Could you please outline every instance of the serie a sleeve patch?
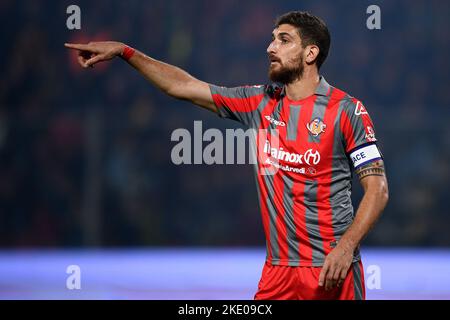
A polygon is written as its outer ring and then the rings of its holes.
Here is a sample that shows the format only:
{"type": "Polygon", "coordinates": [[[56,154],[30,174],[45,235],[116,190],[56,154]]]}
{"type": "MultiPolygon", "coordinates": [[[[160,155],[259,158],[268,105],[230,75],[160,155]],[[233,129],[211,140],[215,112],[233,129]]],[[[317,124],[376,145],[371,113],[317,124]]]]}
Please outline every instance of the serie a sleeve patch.
{"type": "Polygon", "coordinates": [[[382,159],[381,153],[380,152],[378,148],[375,144],[369,144],[371,145],[366,145],[351,152],[350,157],[351,160],[355,169],[359,168],[360,166],[364,165],[373,161],[382,159]]]}

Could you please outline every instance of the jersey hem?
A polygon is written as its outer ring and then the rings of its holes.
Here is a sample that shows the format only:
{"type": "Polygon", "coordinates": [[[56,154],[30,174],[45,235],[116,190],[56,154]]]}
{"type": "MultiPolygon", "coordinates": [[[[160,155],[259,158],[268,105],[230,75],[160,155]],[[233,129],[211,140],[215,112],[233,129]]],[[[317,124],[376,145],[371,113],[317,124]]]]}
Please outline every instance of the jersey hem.
{"type": "MultiPolygon", "coordinates": [[[[301,267],[323,267],[324,261],[325,260],[315,261],[317,262],[308,261],[292,260],[272,259],[266,259],[266,263],[273,266],[280,266],[301,267]]],[[[358,256],[353,258],[352,263],[358,262],[361,261],[361,258],[362,257],[358,256]]]]}

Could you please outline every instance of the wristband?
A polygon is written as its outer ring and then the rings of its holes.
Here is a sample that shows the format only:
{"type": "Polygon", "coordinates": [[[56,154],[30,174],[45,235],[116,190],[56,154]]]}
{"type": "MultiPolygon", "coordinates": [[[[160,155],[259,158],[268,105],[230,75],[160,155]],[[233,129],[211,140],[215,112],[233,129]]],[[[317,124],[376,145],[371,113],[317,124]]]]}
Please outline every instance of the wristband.
{"type": "Polygon", "coordinates": [[[124,60],[127,61],[134,55],[135,51],[136,50],[128,46],[125,46],[125,47],[121,55],[124,60]]]}

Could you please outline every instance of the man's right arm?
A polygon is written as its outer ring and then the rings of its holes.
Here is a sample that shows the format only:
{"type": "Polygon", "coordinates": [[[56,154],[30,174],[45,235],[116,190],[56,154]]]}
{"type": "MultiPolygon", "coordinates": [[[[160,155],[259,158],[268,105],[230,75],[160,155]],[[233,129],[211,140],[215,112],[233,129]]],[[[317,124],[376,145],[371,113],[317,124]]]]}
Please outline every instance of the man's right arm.
{"type": "MultiPolygon", "coordinates": [[[[183,70],[179,68],[154,59],[147,56],[140,51],[136,50],[133,56],[126,61],[137,70],[150,82],[163,92],[175,98],[190,101],[193,103],[216,113],[218,112],[217,108],[214,103],[208,83],[198,80],[183,70]]],[[[78,61],[83,68],[93,67],[98,62],[110,60],[117,56],[121,56],[126,46],[122,43],[118,42],[92,42],[88,44],[65,44],[66,48],[74,49],[79,51],[78,61]]]]}

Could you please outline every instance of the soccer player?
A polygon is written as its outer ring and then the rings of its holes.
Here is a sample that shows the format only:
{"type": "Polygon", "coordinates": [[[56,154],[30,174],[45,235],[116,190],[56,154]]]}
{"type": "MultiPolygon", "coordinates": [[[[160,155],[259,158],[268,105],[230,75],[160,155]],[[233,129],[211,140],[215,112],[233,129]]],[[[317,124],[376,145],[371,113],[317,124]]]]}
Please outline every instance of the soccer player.
{"type": "Polygon", "coordinates": [[[255,299],[365,299],[363,268],[359,251],[359,245],[381,214],[388,200],[388,189],[383,160],[377,144],[374,126],[366,108],[359,100],[328,84],[319,71],[328,54],[330,43],[329,30],[322,20],[306,12],[288,12],[277,19],[268,49],[270,84],[263,86],[246,86],[234,88],[219,87],[199,80],[178,68],[151,58],[142,53],[119,42],[95,42],[87,44],[65,44],[69,48],[79,50],[79,64],[86,68],[118,56],[123,58],[149,81],[168,95],[191,102],[216,113],[221,117],[237,120],[246,126],[267,133],[264,139],[258,136],[256,172],[259,201],[266,239],[267,255],[255,299]],[[364,195],[355,216],[351,201],[352,169],[357,174],[364,190],[364,195]]]}

